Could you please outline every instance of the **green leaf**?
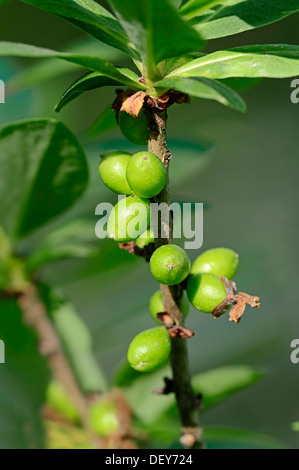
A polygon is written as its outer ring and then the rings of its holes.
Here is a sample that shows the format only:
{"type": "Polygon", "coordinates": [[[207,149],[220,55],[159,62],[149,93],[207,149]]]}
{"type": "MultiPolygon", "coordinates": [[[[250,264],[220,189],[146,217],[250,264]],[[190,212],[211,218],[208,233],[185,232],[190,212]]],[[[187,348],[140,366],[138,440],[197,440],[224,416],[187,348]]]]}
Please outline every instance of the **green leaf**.
{"type": "Polygon", "coordinates": [[[179,11],[182,15],[188,19],[194,18],[195,17],[200,14],[206,10],[211,8],[218,4],[230,3],[231,0],[218,0],[188,0],[182,4],[179,11]]]}
{"type": "Polygon", "coordinates": [[[109,78],[102,74],[97,72],[92,72],[94,73],[89,73],[80,78],[71,85],[65,92],[56,106],[55,111],[59,112],[63,107],[83,94],[87,91],[93,90],[101,87],[110,86],[121,86],[121,82],[109,78]]]}
{"type": "Polygon", "coordinates": [[[154,86],[158,88],[170,89],[174,89],[194,97],[215,100],[224,105],[243,113],[246,111],[246,105],[242,98],[233,90],[221,83],[213,80],[202,78],[168,78],[155,83],[154,86]]]}
{"type": "Polygon", "coordinates": [[[299,46],[289,45],[258,45],[256,46],[246,46],[225,51],[220,51],[212,53],[194,60],[171,72],[167,77],[202,77],[220,79],[231,77],[240,77],[257,78],[262,77],[283,78],[295,76],[299,75],[299,46]]]}
{"type": "Polygon", "coordinates": [[[204,437],[208,445],[208,449],[282,449],[286,448],[283,444],[273,437],[265,434],[254,431],[241,429],[218,427],[206,427],[204,431],[204,437]]]}
{"type": "Polygon", "coordinates": [[[224,4],[218,9],[202,24],[198,25],[197,30],[207,39],[214,39],[239,33],[270,24],[280,20],[295,12],[299,11],[299,7],[298,0],[231,0],[229,5],[224,4]]]}
{"type": "MultiPolygon", "coordinates": [[[[126,396],[136,416],[144,423],[155,423],[162,415],[170,413],[172,416],[176,408],[174,397],[172,395],[162,396],[151,393],[152,391],[163,387],[163,377],[172,377],[172,373],[170,367],[166,366],[159,370],[149,374],[141,374],[137,375],[133,373],[128,373],[128,378],[124,378],[124,372],[127,368],[126,364],[120,368],[115,380],[118,385],[124,387],[126,396]]],[[[261,373],[255,369],[245,366],[228,366],[198,374],[192,377],[192,383],[195,393],[203,393],[203,411],[210,409],[236,393],[252,385],[263,377],[261,373]]]]}
{"type": "MultiPolygon", "coordinates": [[[[28,87],[50,81],[59,76],[80,70],[80,65],[60,60],[50,58],[50,59],[39,60],[39,61],[17,71],[9,81],[9,87],[14,90],[19,88],[28,87]]],[[[94,39],[88,37],[84,37],[79,40],[73,41],[67,46],[65,47],[63,52],[67,52],[85,55],[91,55],[100,57],[111,62],[121,60],[125,57],[124,53],[94,39]]]]}
{"type": "Polygon", "coordinates": [[[215,406],[236,393],[252,385],[262,378],[263,374],[259,371],[248,366],[228,366],[198,374],[192,377],[192,382],[195,392],[203,394],[203,405],[205,411],[210,408],[215,406]]]}
{"type": "Polygon", "coordinates": [[[88,137],[92,138],[97,136],[101,134],[112,130],[116,128],[117,128],[117,124],[116,120],[115,113],[111,108],[111,105],[108,105],[108,107],[104,109],[104,110],[98,117],[91,126],[87,133],[88,137]]]}
{"type": "Polygon", "coordinates": [[[0,406],[1,410],[0,431],[0,449],[36,449],[44,447],[44,433],[41,410],[45,400],[46,390],[50,374],[44,358],[40,355],[35,334],[23,323],[22,314],[15,300],[0,301],[0,337],[5,343],[5,364],[0,364],[0,406]]]}
{"type": "Polygon", "coordinates": [[[12,236],[21,237],[36,229],[69,208],[84,191],[88,180],[88,169],[84,153],[77,140],[64,124],[52,119],[44,119],[19,122],[0,128],[0,172],[2,176],[0,182],[0,194],[2,202],[0,208],[0,220],[6,232],[12,236]]]}
{"type": "Polygon", "coordinates": [[[122,84],[140,89],[144,89],[146,87],[138,82],[138,77],[132,71],[129,76],[126,68],[122,72],[122,68],[117,68],[108,62],[97,57],[93,56],[54,51],[49,49],[41,48],[30,45],[6,42],[0,42],[0,56],[9,57],[18,56],[16,57],[39,58],[55,58],[64,60],[68,62],[74,63],[91,70],[99,72],[107,77],[115,80],[119,80],[122,84]]]}
{"type": "Polygon", "coordinates": [[[138,55],[134,49],[129,46],[129,41],[120,24],[114,16],[99,4],[92,0],[21,0],[25,3],[35,6],[53,14],[67,21],[98,40],[123,51],[133,57],[138,58],[138,55]]]}
{"type": "Polygon", "coordinates": [[[72,258],[86,258],[96,253],[96,247],[91,245],[91,242],[94,241],[94,234],[92,224],[84,220],[76,220],[50,233],[48,236],[44,237],[40,243],[34,245],[34,250],[28,257],[26,261],[26,272],[31,273],[45,264],[61,259],[72,258]]]}
{"type": "Polygon", "coordinates": [[[166,366],[152,373],[144,374],[141,373],[134,379],[134,374],[130,377],[130,381],[134,380],[124,391],[129,404],[134,412],[135,416],[143,422],[148,424],[154,422],[169,409],[174,406],[174,398],[172,394],[168,395],[158,395],[152,392],[157,389],[162,388],[164,384],[163,379],[165,377],[171,377],[172,375],[170,367],[166,366]]]}
{"type": "Polygon", "coordinates": [[[93,344],[91,335],[86,325],[70,303],[66,302],[60,292],[52,289],[45,285],[39,285],[39,291],[42,299],[58,333],[66,354],[71,365],[80,387],[84,393],[97,392],[102,392],[107,390],[107,383],[103,373],[93,354],[93,344]]]}
{"type": "Polygon", "coordinates": [[[172,57],[182,55],[200,49],[203,45],[203,41],[200,35],[193,28],[183,21],[178,13],[167,0],[145,0],[141,2],[138,0],[131,0],[129,3],[122,0],[110,0],[110,2],[129,37],[139,51],[145,65],[150,78],[153,78],[155,65],[165,59],[172,57]]]}

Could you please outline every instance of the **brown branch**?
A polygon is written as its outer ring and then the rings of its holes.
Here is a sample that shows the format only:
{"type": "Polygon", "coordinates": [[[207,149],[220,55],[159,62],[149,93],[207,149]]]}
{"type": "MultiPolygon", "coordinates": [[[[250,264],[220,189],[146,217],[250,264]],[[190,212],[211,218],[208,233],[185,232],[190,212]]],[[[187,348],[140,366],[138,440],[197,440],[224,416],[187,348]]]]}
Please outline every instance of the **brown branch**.
{"type": "Polygon", "coordinates": [[[79,387],[67,360],[64,355],[63,349],[55,329],[47,315],[43,304],[38,297],[35,286],[32,285],[26,292],[21,293],[18,297],[18,302],[23,314],[25,322],[35,331],[38,338],[40,352],[47,360],[54,378],[61,383],[77,408],[82,424],[89,436],[94,447],[100,448],[100,440],[92,432],[89,425],[88,414],[88,404],[86,399],[79,387]]]}
{"type": "MultiPolygon", "coordinates": [[[[179,337],[171,338],[172,343],[171,362],[173,377],[173,383],[182,426],[181,443],[188,448],[204,448],[204,444],[202,438],[202,432],[199,423],[199,414],[198,403],[191,384],[191,380],[186,339],[179,337]]],[[[147,112],[150,140],[149,139],[148,150],[158,156],[168,170],[169,163],[171,156],[167,146],[166,124],[167,118],[167,114],[166,110],[162,112],[154,109],[150,110],[148,108],[147,112]]],[[[184,323],[184,316],[179,306],[183,294],[183,290],[182,286],[172,286],[160,285],[161,288],[165,312],[168,313],[178,327],[183,327],[184,323]]],[[[165,226],[162,221],[158,236],[156,239],[155,247],[157,248],[162,245],[172,242],[172,219],[169,227],[165,226]]],[[[159,204],[164,203],[170,204],[169,185],[169,180],[164,189],[153,201],[159,204]]]]}

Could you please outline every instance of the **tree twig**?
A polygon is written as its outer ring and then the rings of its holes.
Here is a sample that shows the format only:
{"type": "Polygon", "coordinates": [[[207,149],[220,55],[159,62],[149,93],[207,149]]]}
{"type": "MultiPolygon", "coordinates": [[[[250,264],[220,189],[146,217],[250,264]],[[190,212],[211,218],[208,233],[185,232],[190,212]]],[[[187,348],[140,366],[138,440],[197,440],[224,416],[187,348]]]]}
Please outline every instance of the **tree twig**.
{"type": "MultiPolygon", "coordinates": [[[[186,339],[178,338],[172,338],[172,344],[171,363],[173,374],[174,390],[179,410],[182,427],[181,443],[188,448],[204,448],[204,444],[202,438],[202,432],[199,423],[199,413],[198,404],[192,388],[186,339]]],[[[166,124],[167,118],[167,111],[160,111],[152,109],[147,111],[149,131],[149,140],[148,147],[149,151],[157,155],[164,164],[168,173],[168,168],[171,155],[167,146],[166,124]]],[[[172,286],[161,285],[164,307],[165,311],[174,319],[177,325],[184,325],[184,316],[179,305],[183,294],[183,290],[181,286],[172,286]]],[[[172,242],[172,222],[170,219],[170,227],[164,227],[162,222],[162,226],[159,230],[159,234],[155,244],[156,248],[162,245],[172,242]],[[168,229],[168,234],[162,231],[168,229]]],[[[167,183],[164,189],[153,201],[159,204],[164,203],[170,204],[169,187],[169,176],[167,183]]]]}
{"type": "Polygon", "coordinates": [[[94,447],[100,448],[100,441],[98,437],[94,435],[89,426],[88,413],[88,402],[80,389],[68,362],[64,355],[63,349],[55,329],[47,315],[43,304],[39,298],[35,286],[31,284],[31,287],[24,292],[18,295],[18,302],[23,314],[25,322],[35,331],[38,338],[40,351],[43,356],[47,358],[48,364],[52,372],[53,377],[62,384],[66,392],[70,396],[78,411],[82,425],[87,432],[94,447]]]}

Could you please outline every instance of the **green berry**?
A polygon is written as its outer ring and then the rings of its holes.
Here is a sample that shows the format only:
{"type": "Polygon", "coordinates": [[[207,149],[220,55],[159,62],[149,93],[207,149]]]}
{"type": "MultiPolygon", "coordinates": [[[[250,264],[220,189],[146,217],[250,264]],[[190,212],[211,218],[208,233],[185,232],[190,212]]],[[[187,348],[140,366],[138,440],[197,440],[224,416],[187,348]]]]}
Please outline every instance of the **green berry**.
{"type": "Polygon", "coordinates": [[[146,146],[148,139],[148,129],[147,120],[143,109],[138,118],[134,118],[127,113],[128,112],[121,111],[118,116],[118,123],[121,131],[126,138],[131,142],[137,145],[142,146],[146,146]]]}
{"type": "Polygon", "coordinates": [[[116,204],[111,212],[108,220],[107,229],[109,236],[115,240],[115,241],[125,243],[137,239],[147,228],[150,222],[150,202],[146,199],[139,198],[138,196],[130,196],[132,197],[123,198],[116,204]]]}
{"type": "Polygon", "coordinates": [[[139,238],[137,238],[135,242],[136,246],[142,249],[152,243],[155,243],[154,231],[152,229],[148,228],[139,238]]]}
{"type": "Polygon", "coordinates": [[[91,429],[97,434],[102,437],[108,437],[114,434],[118,429],[120,425],[116,405],[111,401],[103,399],[103,400],[94,403],[90,406],[89,411],[89,421],[91,429]]]}
{"type": "Polygon", "coordinates": [[[190,261],[186,252],[181,247],[174,245],[165,245],[158,248],[153,254],[150,261],[150,269],[153,276],[159,283],[170,285],[178,284],[185,280],[189,273],[190,269],[190,261]]]}
{"type": "Polygon", "coordinates": [[[126,176],[126,172],[127,166],[131,158],[130,154],[126,152],[114,151],[102,156],[99,168],[99,172],[102,180],[107,187],[118,194],[129,195],[133,192],[128,183],[126,176]]]}
{"type": "Polygon", "coordinates": [[[52,381],[49,385],[47,389],[46,396],[46,401],[49,406],[55,411],[59,412],[63,416],[70,420],[70,421],[75,422],[79,421],[79,417],[78,412],[75,406],[70,399],[62,385],[56,381],[52,381]]]}
{"type": "MultiPolygon", "coordinates": [[[[156,322],[161,324],[162,322],[161,321],[157,319],[157,314],[165,311],[163,303],[162,294],[161,290],[157,290],[152,296],[150,300],[149,309],[152,317],[156,322]]],[[[180,305],[184,316],[186,317],[188,315],[189,311],[189,304],[185,291],[181,300],[181,305],[180,305]]]]}
{"type": "Polygon", "coordinates": [[[126,176],[129,184],[135,194],[141,197],[147,198],[151,198],[158,195],[163,189],[167,180],[167,174],[163,163],[157,156],[150,152],[145,151],[143,152],[139,152],[132,156],[127,167],[126,176]]]}
{"type": "Polygon", "coordinates": [[[203,273],[197,275],[191,276],[188,281],[187,288],[187,295],[190,302],[195,308],[205,313],[210,313],[221,303],[226,299],[226,291],[223,283],[217,275],[209,273],[203,273]]]}
{"type": "Polygon", "coordinates": [[[211,273],[215,274],[219,276],[225,277],[230,280],[234,277],[237,271],[239,262],[239,258],[237,253],[230,249],[226,248],[214,248],[216,249],[211,249],[204,252],[195,260],[192,266],[191,272],[192,274],[207,273],[211,273]]]}
{"type": "Polygon", "coordinates": [[[128,361],[132,368],[140,372],[148,372],[157,369],[166,363],[169,357],[171,350],[171,340],[167,329],[163,326],[156,327],[146,330],[138,334],[132,341],[129,347],[127,357],[128,361]]]}

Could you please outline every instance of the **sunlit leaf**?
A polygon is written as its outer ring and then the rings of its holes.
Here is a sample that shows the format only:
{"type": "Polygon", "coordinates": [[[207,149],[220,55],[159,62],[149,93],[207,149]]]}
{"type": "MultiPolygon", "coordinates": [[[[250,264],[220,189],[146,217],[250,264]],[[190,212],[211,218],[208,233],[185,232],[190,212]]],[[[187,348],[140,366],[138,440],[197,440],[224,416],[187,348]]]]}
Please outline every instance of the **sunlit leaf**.
{"type": "Polygon", "coordinates": [[[220,79],[231,77],[239,77],[260,78],[258,77],[281,78],[290,77],[299,75],[299,46],[291,45],[257,45],[255,46],[246,46],[232,49],[225,51],[218,51],[196,59],[171,72],[167,77],[202,77],[220,79]]]}
{"type": "Polygon", "coordinates": [[[200,14],[206,10],[211,8],[215,6],[215,5],[229,3],[232,1],[230,0],[186,0],[182,5],[179,11],[185,17],[189,19],[193,18],[200,14]]]}
{"type": "Polygon", "coordinates": [[[207,39],[214,39],[239,33],[270,24],[280,20],[293,13],[299,11],[299,7],[298,0],[231,0],[227,6],[223,1],[218,9],[206,19],[205,17],[204,23],[198,25],[197,30],[207,39]]]}

